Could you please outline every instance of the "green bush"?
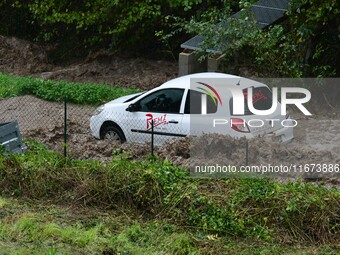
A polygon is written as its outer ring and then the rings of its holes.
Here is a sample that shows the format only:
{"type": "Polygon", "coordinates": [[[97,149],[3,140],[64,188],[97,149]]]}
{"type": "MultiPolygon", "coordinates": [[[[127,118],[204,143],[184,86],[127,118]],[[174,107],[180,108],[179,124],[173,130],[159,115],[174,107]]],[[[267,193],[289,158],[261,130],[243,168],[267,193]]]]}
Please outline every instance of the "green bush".
{"type": "Polygon", "coordinates": [[[24,79],[26,82],[26,78],[21,78],[19,77],[6,74],[0,73],[0,98],[4,98],[13,97],[20,95],[21,95],[22,86],[24,83],[24,79]]]}
{"type": "Polygon", "coordinates": [[[100,84],[66,82],[62,81],[58,82],[49,80],[40,79],[29,77],[19,77],[0,73],[0,98],[31,94],[43,99],[51,101],[62,101],[67,96],[68,101],[79,104],[92,104],[96,105],[101,104],[122,96],[139,92],[138,88],[126,88],[118,86],[113,87],[111,86],[100,84]]]}

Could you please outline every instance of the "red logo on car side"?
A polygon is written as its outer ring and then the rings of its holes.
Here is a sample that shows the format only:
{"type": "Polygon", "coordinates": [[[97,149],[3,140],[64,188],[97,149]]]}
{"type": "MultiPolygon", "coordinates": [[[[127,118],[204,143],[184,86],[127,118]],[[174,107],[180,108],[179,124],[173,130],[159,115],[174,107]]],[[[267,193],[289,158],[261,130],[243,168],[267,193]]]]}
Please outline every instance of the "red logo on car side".
{"type": "Polygon", "coordinates": [[[168,123],[166,119],[167,114],[161,115],[163,116],[153,117],[154,116],[150,113],[146,114],[147,118],[146,128],[147,130],[151,130],[152,126],[152,120],[153,122],[154,127],[156,127],[163,124],[163,125],[167,125],[168,123]]]}

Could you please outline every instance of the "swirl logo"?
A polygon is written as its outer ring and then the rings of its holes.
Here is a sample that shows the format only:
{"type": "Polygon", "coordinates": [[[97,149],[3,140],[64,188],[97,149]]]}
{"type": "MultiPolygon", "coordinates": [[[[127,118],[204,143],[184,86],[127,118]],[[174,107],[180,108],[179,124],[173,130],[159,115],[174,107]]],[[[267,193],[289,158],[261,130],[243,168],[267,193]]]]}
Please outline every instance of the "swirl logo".
{"type": "Polygon", "coordinates": [[[197,83],[206,87],[207,88],[197,87],[197,88],[202,91],[206,93],[206,94],[210,96],[210,97],[213,101],[216,107],[217,103],[217,101],[218,99],[218,101],[222,106],[222,101],[220,96],[216,90],[210,85],[202,82],[197,82],[197,83]],[[217,100],[216,99],[217,97],[217,100]]]}

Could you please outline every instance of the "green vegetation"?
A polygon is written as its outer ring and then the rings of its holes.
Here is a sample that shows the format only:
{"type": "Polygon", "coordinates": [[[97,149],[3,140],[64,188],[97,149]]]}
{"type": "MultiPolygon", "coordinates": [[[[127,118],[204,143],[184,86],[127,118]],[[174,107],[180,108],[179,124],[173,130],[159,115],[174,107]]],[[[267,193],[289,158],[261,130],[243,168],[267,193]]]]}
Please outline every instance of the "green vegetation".
{"type": "MultiPolygon", "coordinates": [[[[114,240],[113,245],[116,249],[129,250],[133,254],[139,254],[136,249],[165,250],[169,253],[178,247],[179,251],[173,253],[182,254],[194,253],[198,250],[194,244],[202,242],[208,235],[210,239],[236,240],[252,240],[270,245],[274,243],[293,244],[322,244],[337,247],[340,229],[339,218],[340,202],[340,193],[338,189],[329,189],[302,182],[282,184],[270,179],[249,179],[203,180],[189,178],[187,170],[173,166],[169,161],[130,161],[122,154],[121,159],[106,163],[65,159],[57,153],[47,150],[45,146],[30,141],[28,151],[20,155],[0,155],[0,178],[1,196],[13,196],[93,208],[109,209],[140,220],[154,222],[145,228],[137,225],[122,231],[114,240]],[[158,239],[152,235],[155,221],[161,220],[165,222],[172,222],[173,225],[160,224],[157,228],[163,228],[164,239],[158,239]],[[156,239],[162,243],[156,245],[156,239]],[[183,229],[178,232],[172,229],[183,229]]],[[[82,225],[63,228],[56,222],[42,223],[39,216],[29,217],[29,223],[20,223],[12,224],[16,231],[29,231],[28,239],[53,238],[77,247],[86,246],[90,243],[102,246],[105,225],[96,224],[85,231],[82,225]]],[[[12,230],[1,230],[0,234],[4,235],[12,230]]],[[[11,240],[11,236],[5,236],[6,240],[11,240]]],[[[0,203],[3,207],[6,201],[0,203]]]]}
{"type": "Polygon", "coordinates": [[[288,246],[284,244],[266,243],[252,239],[251,243],[247,240],[207,234],[159,220],[147,220],[136,217],[135,219],[129,218],[125,212],[110,210],[97,210],[93,208],[83,208],[79,206],[53,205],[46,202],[30,201],[21,199],[7,198],[0,197],[0,254],[12,255],[22,255],[31,254],[35,255],[70,254],[159,254],[301,254],[336,254],[336,246],[311,244],[307,246],[302,245],[288,246]]]}
{"type": "Polygon", "coordinates": [[[77,1],[71,1],[36,0],[28,2],[16,1],[0,1],[0,7],[2,11],[2,15],[0,18],[0,34],[11,35],[16,35],[45,42],[59,43],[59,54],[65,56],[65,52],[69,55],[83,53],[92,48],[104,47],[113,50],[122,49],[146,51],[150,52],[150,50],[160,46],[156,39],[154,31],[168,27],[164,16],[175,14],[183,16],[189,16],[195,13],[193,9],[206,8],[214,1],[190,0],[179,0],[129,1],[107,0],[77,1]]]}
{"type": "Polygon", "coordinates": [[[58,81],[60,82],[29,77],[21,77],[0,73],[0,98],[12,97],[22,95],[31,94],[43,99],[51,101],[62,101],[67,95],[68,101],[79,104],[101,104],[122,96],[139,92],[138,88],[126,88],[118,86],[113,87],[111,86],[101,84],[81,83],[58,81]]]}
{"type": "Polygon", "coordinates": [[[270,77],[336,77],[339,70],[338,62],[339,50],[339,34],[338,29],[339,5],[337,1],[304,0],[292,0],[292,9],[287,13],[288,21],[271,26],[267,29],[259,29],[250,9],[251,4],[257,1],[245,1],[241,0],[239,4],[242,19],[238,20],[229,18],[232,12],[229,3],[214,11],[210,9],[200,16],[192,18],[189,22],[181,17],[177,17],[172,25],[174,30],[169,34],[164,34],[163,38],[175,36],[183,30],[190,34],[201,34],[206,38],[200,47],[204,50],[197,52],[205,57],[210,54],[206,50],[216,48],[227,56],[225,71],[229,73],[237,73],[239,68],[246,68],[256,72],[257,76],[270,77]],[[219,24],[223,20],[223,25],[219,24]]]}
{"type": "Polygon", "coordinates": [[[169,254],[183,254],[196,253],[197,248],[193,246],[194,241],[190,234],[173,225],[156,221],[148,222],[146,221],[141,224],[137,221],[127,218],[113,211],[109,211],[110,214],[90,209],[85,210],[79,207],[69,208],[62,206],[49,205],[45,203],[38,204],[34,210],[29,202],[0,198],[0,210],[5,214],[0,219],[0,254],[84,254],[84,252],[91,254],[159,254],[160,249],[169,254]]]}

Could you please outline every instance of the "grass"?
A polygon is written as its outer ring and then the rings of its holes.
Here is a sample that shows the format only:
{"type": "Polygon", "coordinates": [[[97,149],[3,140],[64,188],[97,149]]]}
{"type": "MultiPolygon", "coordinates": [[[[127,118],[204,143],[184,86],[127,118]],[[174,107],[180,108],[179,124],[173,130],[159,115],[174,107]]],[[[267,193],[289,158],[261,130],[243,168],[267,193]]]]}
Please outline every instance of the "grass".
{"type": "Polygon", "coordinates": [[[134,216],[132,212],[124,212],[113,210],[100,210],[93,208],[84,208],[76,206],[55,205],[48,202],[0,197],[1,204],[0,209],[1,214],[0,219],[0,254],[14,254],[19,255],[30,254],[45,255],[63,254],[140,254],[244,254],[337,254],[336,246],[312,244],[306,245],[290,245],[271,242],[264,242],[251,239],[233,238],[205,233],[176,225],[168,221],[156,219],[148,220],[136,216],[132,218],[126,215],[134,216]]]}
{"type": "Polygon", "coordinates": [[[163,251],[164,254],[197,254],[198,248],[194,246],[194,240],[191,233],[165,222],[157,221],[139,221],[122,216],[117,215],[117,212],[113,211],[102,212],[94,209],[68,208],[64,206],[60,206],[44,204],[32,204],[32,202],[20,201],[13,199],[1,199],[8,205],[0,207],[4,215],[0,220],[0,243],[2,247],[0,254],[117,254],[162,254],[158,251],[163,251]]]}
{"type": "Polygon", "coordinates": [[[126,88],[119,86],[114,86],[114,87],[102,84],[69,82],[61,81],[54,81],[41,79],[30,77],[22,77],[1,73],[0,74],[0,99],[30,94],[49,101],[59,101],[64,100],[65,96],[68,98],[68,101],[79,104],[91,104],[96,105],[101,104],[122,96],[139,92],[139,89],[135,88],[126,88]]]}
{"type": "MultiPolygon", "coordinates": [[[[30,142],[28,151],[20,155],[0,155],[0,180],[1,194],[7,197],[12,196],[37,200],[49,200],[55,203],[63,203],[105,210],[114,210],[131,212],[142,220],[160,220],[170,222],[180,228],[189,229],[191,233],[197,233],[214,238],[249,239],[266,243],[335,245],[339,243],[340,223],[340,190],[330,189],[303,182],[282,184],[270,179],[243,179],[207,180],[191,179],[186,169],[179,168],[166,161],[131,161],[124,158],[107,163],[96,161],[65,160],[61,155],[48,150],[42,145],[30,142]]],[[[77,241],[68,241],[75,246],[86,245],[88,239],[103,230],[95,228],[88,232],[74,228],[68,229],[68,233],[60,234],[60,228],[52,223],[47,230],[38,229],[38,234],[51,232],[63,241],[75,236],[81,238],[77,241]]],[[[30,221],[36,225],[33,220],[40,218],[34,216],[30,221]]],[[[35,233],[35,227],[28,227],[35,233]]],[[[121,240],[124,246],[129,244],[121,240]]]]}

